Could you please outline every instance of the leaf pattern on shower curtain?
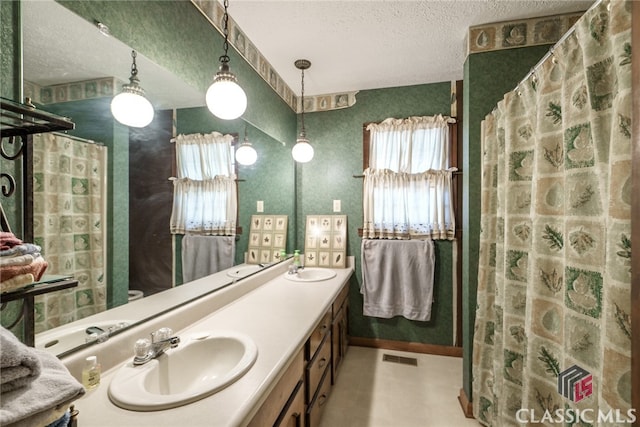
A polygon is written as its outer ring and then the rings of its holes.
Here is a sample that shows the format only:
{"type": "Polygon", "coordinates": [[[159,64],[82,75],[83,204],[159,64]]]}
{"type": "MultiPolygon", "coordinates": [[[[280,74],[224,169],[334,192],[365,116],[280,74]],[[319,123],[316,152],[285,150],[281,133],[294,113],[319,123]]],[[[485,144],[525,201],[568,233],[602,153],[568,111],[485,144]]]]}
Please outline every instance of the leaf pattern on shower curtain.
{"type": "Polygon", "coordinates": [[[43,255],[49,264],[46,274],[72,276],[79,282],[78,287],[38,296],[35,301],[35,333],[40,332],[105,310],[107,300],[105,264],[106,214],[106,170],[107,154],[106,147],[54,134],[34,135],[33,146],[34,193],[34,240],[42,247],[43,255]]]}
{"type": "Polygon", "coordinates": [[[506,94],[493,113],[487,116],[482,127],[483,155],[481,225],[476,322],[473,353],[473,413],[484,426],[517,425],[516,410],[523,408],[542,416],[544,410],[566,409],[619,410],[624,414],[630,407],[630,308],[631,254],[630,226],[631,180],[631,61],[630,10],[628,2],[620,1],[595,5],[576,24],[575,31],[555,47],[553,58],[543,62],[517,90],[506,94]],[[557,392],[558,375],[575,364],[593,375],[593,394],[576,403],[557,392]]]}

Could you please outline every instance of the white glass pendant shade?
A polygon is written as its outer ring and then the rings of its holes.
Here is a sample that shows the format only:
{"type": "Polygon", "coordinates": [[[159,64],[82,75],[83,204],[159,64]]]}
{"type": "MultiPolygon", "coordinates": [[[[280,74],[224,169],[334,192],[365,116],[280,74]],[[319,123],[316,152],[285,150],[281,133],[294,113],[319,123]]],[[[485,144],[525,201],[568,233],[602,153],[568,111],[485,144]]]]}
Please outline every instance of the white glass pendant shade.
{"type": "Polygon", "coordinates": [[[112,114],[117,121],[127,126],[140,128],[149,125],[153,119],[154,115],[154,109],[152,105],[146,97],[144,89],[139,85],[138,72],[136,62],[136,51],[131,52],[132,59],[131,74],[129,78],[130,83],[122,85],[122,92],[117,95],[112,99],[111,106],[111,110],[112,114]]]}
{"type": "Polygon", "coordinates": [[[307,139],[301,135],[297,140],[292,150],[292,155],[295,161],[301,163],[306,163],[313,159],[314,154],[314,150],[307,139]]]}
{"type": "Polygon", "coordinates": [[[154,110],[152,104],[141,94],[141,90],[133,91],[127,87],[131,85],[123,85],[123,91],[112,99],[111,106],[111,110],[112,114],[117,121],[127,126],[134,127],[144,127],[150,124],[154,116],[154,110]]]}
{"type": "Polygon", "coordinates": [[[248,166],[254,164],[257,159],[257,154],[256,150],[252,147],[250,143],[245,142],[240,145],[236,151],[235,155],[236,161],[242,165],[248,166]]]}
{"type": "Polygon", "coordinates": [[[237,80],[234,74],[230,72],[227,64],[223,64],[220,68],[220,71],[214,76],[214,81],[207,91],[206,96],[206,103],[209,110],[217,117],[224,120],[230,120],[238,118],[245,112],[247,104],[247,98],[243,89],[238,85],[237,80]]]}

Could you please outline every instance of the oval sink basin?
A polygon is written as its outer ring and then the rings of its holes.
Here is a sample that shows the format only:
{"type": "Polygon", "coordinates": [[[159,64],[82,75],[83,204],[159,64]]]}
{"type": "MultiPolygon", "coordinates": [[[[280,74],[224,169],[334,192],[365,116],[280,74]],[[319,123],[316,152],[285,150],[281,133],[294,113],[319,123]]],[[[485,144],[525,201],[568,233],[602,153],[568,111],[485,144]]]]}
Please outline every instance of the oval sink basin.
{"type": "Polygon", "coordinates": [[[108,394],[113,403],[122,408],[139,411],[149,411],[173,408],[196,401],[218,392],[241,378],[253,365],[257,357],[258,350],[252,339],[245,335],[232,332],[203,332],[183,340],[177,348],[167,350],[164,354],[140,366],[135,366],[130,361],[117,372],[110,384],[108,394]]]}
{"type": "Polygon", "coordinates": [[[257,264],[255,265],[241,265],[233,267],[226,273],[228,277],[235,278],[242,278],[257,272],[265,268],[257,264]]]}
{"type": "Polygon", "coordinates": [[[305,268],[299,271],[295,274],[291,274],[285,273],[285,278],[292,281],[301,282],[314,282],[326,280],[330,279],[336,276],[337,273],[334,270],[325,268],[305,268]]]}

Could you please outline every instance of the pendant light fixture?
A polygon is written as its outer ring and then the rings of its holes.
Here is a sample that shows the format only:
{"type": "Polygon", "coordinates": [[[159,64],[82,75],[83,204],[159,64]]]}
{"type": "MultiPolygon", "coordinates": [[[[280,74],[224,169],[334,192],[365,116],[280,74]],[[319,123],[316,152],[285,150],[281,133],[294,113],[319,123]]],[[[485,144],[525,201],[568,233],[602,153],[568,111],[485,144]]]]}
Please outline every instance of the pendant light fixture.
{"type": "Polygon", "coordinates": [[[112,114],[117,121],[127,126],[134,127],[144,127],[152,122],[154,115],[154,110],[152,105],[146,97],[144,89],[139,85],[138,72],[136,61],[136,52],[132,51],[131,55],[133,60],[131,68],[130,84],[123,84],[122,91],[112,99],[111,106],[111,110],[112,114]]]}
{"type": "Polygon", "coordinates": [[[247,166],[251,165],[255,163],[257,159],[257,153],[248,140],[246,128],[245,126],[245,133],[244,140],[237,149],[235,155],[236,160],[239,164],[247,166]]]}
{"type": "Polygon", "coordinates": [[[306,134],[304,122],[304,70],[308,69],[311,65],[310,61],[304,59],[300,59],[295,61],[294,65],[301,70],[301,131],[292,150],[292,155],[295,161],[302,163],[308,162],[313,158],[314,152],[313,148],[306,137],[306,134]]]}
{"type": "Polygon", "coordinates": [[[224,55],[219,57],[220,64],[219,71],[215,74],[212,85],[208,89],[206,95],[206,103],[208,108],[216,117],[226,120],[231,120],[240,117],[245,111],[247,104],[247,98],[245,93],[242,88],[238,85],[236,76],[230,72],[228,50],[228,0],[224,0],[223,33],[225,38],[223,43],[224,55]]]}

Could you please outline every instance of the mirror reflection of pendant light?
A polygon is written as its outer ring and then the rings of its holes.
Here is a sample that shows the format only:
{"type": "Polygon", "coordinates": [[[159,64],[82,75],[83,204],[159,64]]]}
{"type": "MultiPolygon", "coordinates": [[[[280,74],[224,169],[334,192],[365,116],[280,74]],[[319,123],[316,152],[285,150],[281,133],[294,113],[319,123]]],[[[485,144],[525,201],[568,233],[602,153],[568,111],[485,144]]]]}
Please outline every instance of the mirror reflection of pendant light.
{"type": "Polygon", "coordinates": [[[245,93],[242,88],[238,85],[236,76],[231,72],[229,67],[228,44],[228,0],[224,0],[223,31],[225,39],[223,45],[224,51],[224,55],[219,57],[220,64],[219,71],[215,74],[212,85],[208,89],[206,95],[206,103],[208,108],[216,117],[226,120],[231,120],[240,117],[245,111],[247,104],[247,98],[245,93]]]}
{"type": "Polygon", "coordinates": [[[236,160],[239,164],[247,166],[251,165],[255,163],[257,159],[257,153],[248,140],[246,128],[245,126],[245,133],[244,140],[237,149],[235,155],[236,160]]]}
{"type": "Polygon", "coordinates": [[[295,161],[302,163],[308,162],[313,158],[314,152],[313,148],[306,137],[306,134],[304,122],[304,70],[308,69],[311,65],[310,61],[304,59],[300,59],[295,61],[294,65],[301,70],[301,105],[302,103],[301,112],[301,131],[292,150],[292,155],[295,161]]]}
{"type": "Polygon", "coordinates": [[[136,62],[136,52],[133,50],[131,54],[133,59],[131,70],[130,83],[122,85],[122,92],[117,95],[112,99],[111,106],[111,110],[112,114],[117,121],[127,126],[134,127],[144,127],[152,122],[154,115],[154,110],[152,105],[145,96],[144,89],[139,85],[138,72],[136,62]]]}

